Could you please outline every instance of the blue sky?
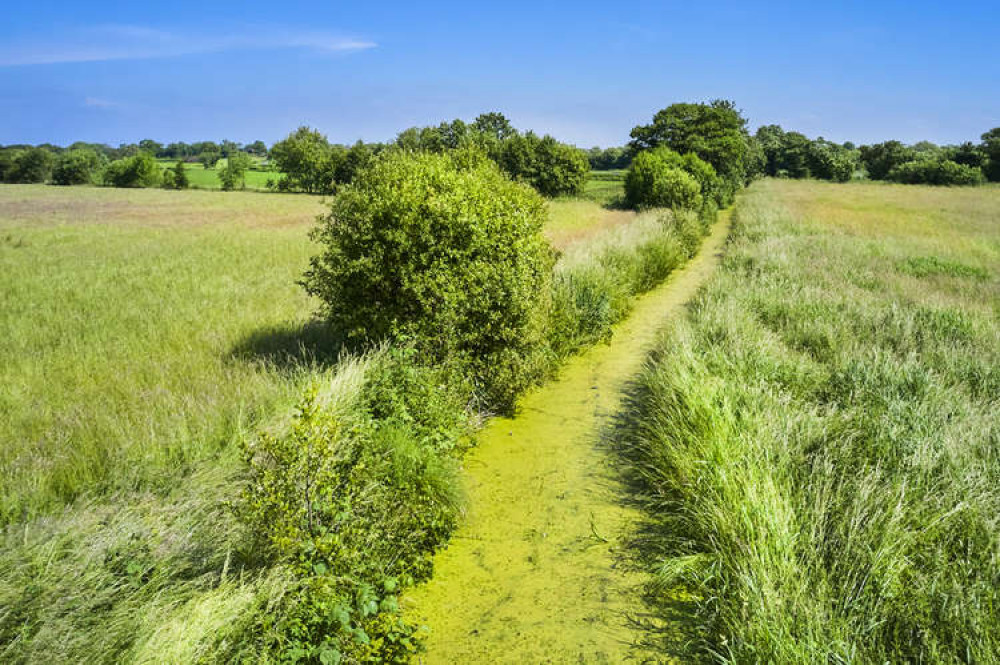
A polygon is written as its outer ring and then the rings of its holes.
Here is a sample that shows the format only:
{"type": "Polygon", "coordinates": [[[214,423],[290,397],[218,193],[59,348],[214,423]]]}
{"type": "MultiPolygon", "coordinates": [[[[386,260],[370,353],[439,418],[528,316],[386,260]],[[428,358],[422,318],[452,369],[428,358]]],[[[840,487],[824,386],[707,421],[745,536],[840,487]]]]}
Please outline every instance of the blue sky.
{"type": "Polygon", "coordinates": [[[170,0],[166,2],[9,2],[0,22],[0,144],[87,141],[118,143],[140,140],[277,140],[300,124],[316,126],[337,142],[388,140],[403,128],[459,117],[469,119],[486,110],[502,110],[518,127],[550,133],[581,146],[624,144],[631,128],[671,102],[731,98],[745,111],[753,127],[770,123],[839,141],[928,140],[945,143],[975,140],[984,130],[1000,125],[1000,2],[679,2],[339,2],[335,2],[170,0]]]}

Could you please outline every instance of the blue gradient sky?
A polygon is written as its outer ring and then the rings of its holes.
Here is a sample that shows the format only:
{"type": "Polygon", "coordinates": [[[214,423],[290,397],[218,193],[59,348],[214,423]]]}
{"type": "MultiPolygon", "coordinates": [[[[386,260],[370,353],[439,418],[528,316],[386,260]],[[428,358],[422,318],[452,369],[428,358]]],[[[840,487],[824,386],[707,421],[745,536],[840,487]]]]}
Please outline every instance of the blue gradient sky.
{"type": "Polygon", "coordinates": [[[170,0],[166,2],[21,2],[3,7],[0,34],[0,143],[96,141],[117,144],[149,137],[159,140],[276,140],[301,123],[316,126],[336,141],[387,140],[406,127],[500,109],[520,128],[534,128],[582,146],[624,144],[631,128],[671,102],[733,98],[755,126],[772,123],[838,141],[929,140],[946,143],[974,140],[985,130],[1000,124],[1000,2],[852,2],[834,3],[672,2],[474,3],[240,2],[170,0]]]}

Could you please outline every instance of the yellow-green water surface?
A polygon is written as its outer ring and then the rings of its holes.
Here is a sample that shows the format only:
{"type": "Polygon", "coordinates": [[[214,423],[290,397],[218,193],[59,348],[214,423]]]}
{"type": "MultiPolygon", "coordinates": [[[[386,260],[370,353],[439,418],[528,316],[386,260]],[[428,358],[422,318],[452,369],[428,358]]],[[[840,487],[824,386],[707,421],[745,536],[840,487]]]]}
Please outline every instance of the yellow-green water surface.
{"type": "Polygon", "coordinates": [[[468,510],[450,545],[436,556],[434,578],[410,592],[403,605],[409,617],[426,625],[430,631],[421,663],[593,663],[658,662],[658,654],[643,652],[643,626],[651,622],[641,601],[646,577],[629,565],[625,546],[641,516],[627,503],[600,438],[621,406],[627,381],[638,373],[657,332],[669,318],[678,314],[715,267],[729,229],[729,214],[724,212],[697,256],[661,286],[637,300],[633,314],[617,328],[612,341],[571,359],[555,381],[525,396],[516,419],[496,418],[479,435],[479,445],[466,456],[463,468],[468,510]]]}

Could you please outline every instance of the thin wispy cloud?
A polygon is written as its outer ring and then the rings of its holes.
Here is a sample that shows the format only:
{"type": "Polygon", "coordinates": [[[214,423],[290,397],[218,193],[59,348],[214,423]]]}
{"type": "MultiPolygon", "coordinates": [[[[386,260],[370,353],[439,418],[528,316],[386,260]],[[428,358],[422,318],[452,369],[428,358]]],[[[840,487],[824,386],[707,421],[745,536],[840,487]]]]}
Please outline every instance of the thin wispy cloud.
{"type": "Polygon", "coordinates": [[[70,35],[53,36],[49,40],[15,43],[0,47],[0,67],[164,58],[242,50],[305,49],[328,53],[341,53],[375,48],[377,44],[371,41],[336,34],[307,30],[281,29],[246,29],[210,34],[177,33],[145,26],[119,25],[107,25],[78,30],[70,35]]]}

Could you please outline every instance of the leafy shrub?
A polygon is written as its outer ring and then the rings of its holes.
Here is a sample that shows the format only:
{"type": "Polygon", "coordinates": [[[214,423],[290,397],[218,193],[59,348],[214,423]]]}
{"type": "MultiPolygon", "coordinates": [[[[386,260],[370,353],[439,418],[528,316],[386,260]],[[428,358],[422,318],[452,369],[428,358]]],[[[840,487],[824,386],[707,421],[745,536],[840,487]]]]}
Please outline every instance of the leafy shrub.
{"type": "Polygon", "coordinates": [[[514,396],[531,380],[530,362],[541,337],[539,314],[543,306],[553,256],[540,231],[547,217],[544,202],[532,189],[512,182],[479,153],[432,154],[389,151],[378,158],[339,193],[311,237],[322,245],[323,253],[313,259],[303,281],[306,291],[322,300],[326,317],[352,342],[373,342],[384,339],[413,338],[431,361],[458,359],[467,365],[488,403],[502,409],[512,409],[514,396]]]}
{"type": "Polygon", "coordinates": [[[162,178],[161,169],[153,156],[145,152],[141,152],[133,156],[112,162],[106,167],[101,176],[102,184],[106,186],[130,188],[147,187],[155,187],[161,184],[162,178]]]}
{"type": "Polygon", "coordinates": [[[172,187],[175,189],[187,189],[190,183],[187,175],[185,165],[183,160],[178,160],[173,169],[172,187]]]}
{"type": "Polygon", "coordinates": [[[498,163],[503,170],[513,178],[528,183],[545,196],[554,196],[580,193],[583,187],[590,170],[590,164],[584,152],[572,146],[560,143],[550,136],[539,137],[531,131],[523,135],[514,135],[504,141],[499,151],[498,163]]]}
{"type": "Polygon", "coordinates": [[[257,610],[251,634],[267,636],[258,649],[280,659],[303,659],[313,662],[406,662],[415,649],[414,628],[401,619],[396,598],[403,587],[430,574],[430,557],[454,528],[457,513],[455,455],[468,439],[471,422],[465,408],[467,385],[447,370],[420,365],[412,345],[377,352],[364,362],[344,361],[341,372],[363,372],[361,388],[351,401],[313,387],[305,394],[289,425],[275,433],[264,432],[242,447],[249,475],[237,513],[259,543],[268,563],[286,567],[296,580],[289,592],[270,608],[257,610]]]}
{"type": "Polygon", "coordinates": [[[694,209],[701,205],[701,187],[695,178],[674,164],[677,153],[667,148],[661,148],[656,150],[644,151],[637,155],[626,174],[625,183],[626,202],[633,207],[668,207],[674,209],[694,209]]]}
{"type": "Polygon", "coordinates": [[[573,146],[561,143],[549,135],[541,137],[530,131],[524,134],[519,133],[501,113],[481,114],[471,125],[459,120],[442,123],[436,127],[410,128],[398,135],[394,145],[404,150],[413,152],[422,151],[440,153],[457,150],[477,149],[485,154],[513,179],[528,183],[545,196],[573,195],[582,191],[590,170],[590,163],[585,152],[573,146]]]}
{"type": "Polygon", "coordinates": [[[895,182],[906,184],[954,185],[975,185],[984,182],[983,172],[978,168],[962,165],[949,160],[941,160],[929,158],[910,161],[894,167],[888,174],[886,179],[895,182]]]}
{"type": "Polygon", "coordinates": [[[58,157],[52,175],[52,183],[59,185],[69,185],[92,184],[102,165],[102,158],[98,153],[91,149],[84,148],[80,149],[69,150],[58,157]]]}
{"type": "Polygon", "coordinates": [[[14,183],[44,183],[51,178],[56,159],[55,155],[44,148],[36,147],[14,152],[9,166],[5,175],[5,182],[14,183]]]}
{"type": "Polygon", "coordinates": [[[838,182],[846,182],[851,179],[858,165],[859,155],[855,152],[821,138],[809,143],[807,153],[808,170],[813,177],[838,182]]]}

